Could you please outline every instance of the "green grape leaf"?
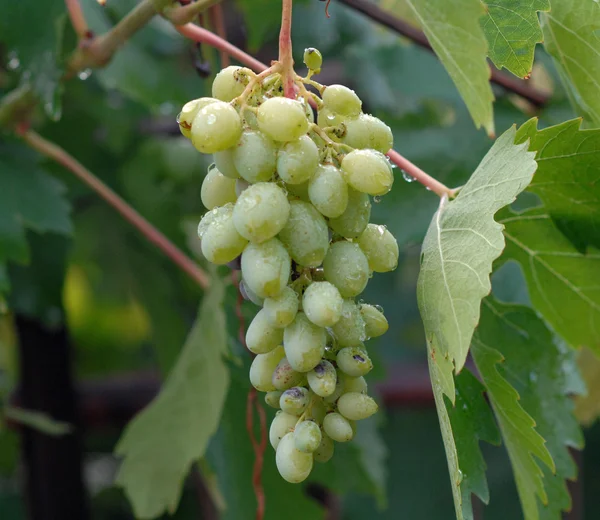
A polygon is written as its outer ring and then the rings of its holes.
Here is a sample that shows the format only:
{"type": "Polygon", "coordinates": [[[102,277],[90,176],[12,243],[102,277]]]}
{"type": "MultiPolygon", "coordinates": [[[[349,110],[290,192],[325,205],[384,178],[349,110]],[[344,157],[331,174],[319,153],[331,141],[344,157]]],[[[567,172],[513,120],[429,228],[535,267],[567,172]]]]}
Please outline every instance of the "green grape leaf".
{"type": "Polygon", "coordinates": [[[559,229],[571,239],[578,249],[584,251],[588,244],[600,249],[600,130],[580,130],[581,119],[576,119],[541,130],[537,130],[537,119],[532,119],[520,127],[517,134],[517,142],[523,142],[529,138],[529,150],[537,152],[538,169],[528,190],[538,195],[544,203],[545,207],[559,229]]]}
{"type": "Polygon", "coordinates": [[[600,97],[598,93],[600,82],[600,41],[598,35],[600,27],[600,4],[594,0],[561,0],[552,2],[551,12],[542,14],[542,26],[546,50],[552,55],[572,105],[578,114],[584,116],[586,125],[600,127],[600,97]]]}
{"type": "MultiPolygon", "coordinates": [[[[512,127],[498,139],[455,199],[449,202],[444,198],[431,223],[422,247],[422,262],[417,291],[420,312],[423,319],[427,339],[436,355],[448,359],[445,369],[453,365],[457,373],[462,369],[466,359],[474,329],[479,321],[480,302],[491,290],[489,276],[492,270],[492,263],[502,252],[504,245],[501,225],[494,221],[494,214],[501,208],[514,201],[516,197],[530,182],[536,167],[533,152],[528,152],[526,144],[514,145],[516,128],[512,127]]],[[[447,396],[454,402],[453,380],[451,373],[447,373],[440,379],[447,396]]]]}
{"type": "Polygon", "coordinates": [[[505,226],[506,249],[498,263],[502,264],[511,259],[517,261],[523,270],[533,306],[562,338],[575,347],[586,346],[600,353],[600,259],[600,251],[590,247],[587,254],[580,253],[560,230],[556,227],[544,208],[534,208],[518,213],[507,208],[497,215],[498,221],[505,226]]]}
{"type": "Polygon", "coordinates": [[[574,352],[565,345],[555,340],[553,334],[531,308],[520,305],[503,304],[490,297],[483,301],[481,320],[472,345],[473,357],[488,391],[488,396],[497,418],[511,461],[524,514],[526,520],[549,519],[560,520],[563,511],[570,511],[571,501],[565,480],[576,478],[577,469],[568,448],[582,448],[583,437],[573,413],[571,394],[580,394],[585,388],[576,368],[574,352]],[[542,466],[534,460],[533,454],[546,465],[542,466]]]}
{"type": "Polygon", "coordinates": [[[575,414],[577,418],[584,426],[589,427],[600,417],[600,358],[587,348],[583,348],[579,350],[577,362],[587,390],[585,394],[576,396],[575,401],[575,414]]]}
{"type": "Polygon", "coordinates": [[[522,78],[528,77],[532,69],[536,44],[544,41],[537,12],[550,10],[550,0],[531,0],[527,3],[520,0],[497,0],[493,2],[486,0],[487,8],[487,14],[480,20],[489,46],[489,56],[498,68],[505,68],[514,74],[522,78]]]}
{"type": "Polygon", "coordinates": [[[57,420],[47,414],[42,412],[15,407],[8,406],[4,408],[4,416],[13,421],[51,436],[62,436],[68,434],[73,430],[73,426],[69,423],[57,420]]]}
{"type": "Polygon", "coordinates": [[[423,29],[432,47],[453,80],[468,108],[477,128],[483,126],[489,135],[494,135],[493,106],[493,95],[489,81],[490,70],[486,60],[487,44],[479,19],[484,13],[483,6],[479,0],[458,0],[451,2],[444,0],[406,0],[423,29]]]}
{"type": "Polygon", "coordinates": [[[123,487],[132,505],[137,519],[155,518],[166,511],[174,513],[181,495],[183,483],[193,463],[203,456],[211,436],[217,431],[229,384],[229,371],[224,359],[227,349],[225,314],[223,309],[224,285],[218,278],[212,277],[210,288],[204,297],[199,311],[198,318],[189,335],[178,359],[157,397],[138,415],[131,421],[116,448],[116,454],[124,458],[116,479],[117,485],[123,487]]]}

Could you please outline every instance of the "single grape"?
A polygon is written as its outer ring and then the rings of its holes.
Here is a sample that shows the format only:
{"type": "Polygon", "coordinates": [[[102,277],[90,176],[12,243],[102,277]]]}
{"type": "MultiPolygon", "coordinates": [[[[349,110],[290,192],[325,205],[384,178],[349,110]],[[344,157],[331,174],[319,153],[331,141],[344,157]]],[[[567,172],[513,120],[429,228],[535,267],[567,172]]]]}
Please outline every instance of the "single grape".
{"type": "Polygon", "coordinates": [[[321,431],[318,425],[313,421],[307,420],[302,422],[295,428],[294,435],[295,447],[300,451],[306,453],[312,453],[317,450],[321,443],[322,437],[321,431]]]}
{"type": "Polygon", "coordinates": [[[368,388],[367,382],[363,376],[356,377],[348,376],[341,371],[340,376],[343,382],[344,390],[345,392],[349,392],[366,393],[368,388]]]}
{"type": "Polygon", "coordinates": [[[272,378],[272,374],[280,360],[285,356],[284,348],[280,346],[269,352],[264,354],[258,354],[253,360],[250,368],[249,377],[251,384],[258,390],[262,392],[268,392],[276,390],[271,380],[272,378]]]}
{"type": "Polygon", "coordinates": [[[306,410],[310,400],[309,391],[303,387],[295,386],[284,391],[280,399],[280,408],[287,413],[299,416],[306,410]]]}
{"type": "Polygon", "coordinates": [[[218,100],[214,98],[206,98],[206,97],[188,101],[182,108],[177,118],[181,133],[187,138],[191,138],[192,133],[191,132],[192,124],[195,117],[202,108],[218,100]]]}
{"type": "Polygon", "coordinates": [[[353,438],[354,434],[351,424],[345,417],[338,413],[333,412],[326,415],[323,424],[324,431],[332,440],[339,442],[348,442],[353,438]]]}
{"type": "Polygon", "coordinates": [[[261,309],[256,315],[250,324],[246,333],[246,344],[248,349],[255,354],[263,354],[269,352],[283,343],[283,330],[272,326],[266,316],[265,310],[261,309]]]}
{"type": "Polygon", "coordinates": [[[323,262],[324,275],[327,281],[335,285],[343,297],[351,297],[359,295],[366,287],[370,274],[367,258],[357,244],[343,240],[335,243],[331,244],[323,262]]]}
{"type": "Polygon", "coordinates": [[[289,433],[294,431],[295,426],[298,420],[297,416],[286,413],[282,411],[278,411],[270,425],[269,436],[270,443],[275,450],[278,446],[282,438],[289,433]]]}
{"type": "Polygon", "coordinates": [[[329,247],[329,234],[327,224],[323,217],[311,204],[297,200],[292,200],[289,204],[290,209],[288,220],[279,233],[279,238],[289,251],[291,257],[295,262],[304,267],[317,267],[322,263],[329,247]]]}
{"type": "Polygon", "coordinates": [[[355,150],[344,156],[341,165],[342,172],[347,183],[355,190],[372,195],[384,195],[390,191],[394,180],[391,166],[384,155],[374,150],[366,149],[368,150],[355,150]]]}
{"type": "Polygon", "coordinates": [[[323,398],[323,400],[326,404],[331,405],[335,404],[339,398],[344,392],[345,390],[343,385],[343,381],[341,377],[341,372],[338,370],[336,370],[336,383],[334,391],[329,395],[323,398]]]}
{"type": "Polygon", "coordinates": [[[241,95],[250,79],[256,75],[250,69],[237,66],[228,66],[220,71],[215,77],[212,86],[212,95],[217,99],[228,102],[241,95]]]}
{"type": "Polygon", "coordinates": [[[285,248],[278,239],[274,238],[260,244],[248,244],[242,254],[241,268],[243,278],[247,287],[260,298],[273,297],[281,293],[287,285],[290,276],[291,266],[291,260],[285,248]]]}
{"type": "Polygon", "coordinates": [[[282,438],[277,447],[276,454],[276,463],[279,473],[287,482],[294,483],[298,483],[304,481],[309,475],[312,469],[313,463],[313,455],[309,453],[305,453],[298,450],[295,446],[294,433],[288,433],[282,438]]]}
{"type": "Polygon", "coordinates": [[[294,320],[284,331],[284,346],[287,358],[294,370],[301,372],[307,372],[311,370],[320,362],[324,352],[326,339],[325,329],[317,326],[310,322],[303,312],[298,312],[294,320]]]}
{"type": "Polygon", "coordinates": [[[229,262],[233,260],[242,253],[248,244],[247,240],[238,233],[233,222],[233,204],[229,203],[224,206],[216,208],[205,214],[199,224],[198,229],[198,235],[201,240],[201,250],[206,259],[215,264],[221,265],[229,262]]]}
{"type": "Polygon", "coordinates": [[[272,298],[267,298],[264,303],[264,308],[267,318],[273,327],[287,327],[294,319],[298,310],[299,302],[297,293],[289,286],[284,288],[280,294],[272,298]]]}
{"type": "Polygon", "coordinates": [[[383,313],[374,306],[367,304],[362,304],[360,307],[361,314],[365,323],[365,331],[368,338],[374,338],[383,335],[389,328],[388,322],[383,313]]]}
{"type": "Polygon", "coordinates": [[[273,183],[266,183],[262,182],[250,186],[240,194],[235,206],[233,214],[234,223],[239,233],[252,242],[258,243],[263,242],[273,237],[282,230],[288,219],[290,211],[290,205],[284,191],[273,183]]]}
{"type": "Polygon", "coordinates": [[[348,299],[343,302],[342,315],[340,319],[331,329],[335,337],[338,347],[359,346],[366,339],[365,324],[358,306],[351,300],[348,299]]]}
{"type": "Polygon", "coordinates": [[[360,114],[356,119],[345,121],[345,133],[343,139],[344,143],[354,148],[361,149],[373,149],[385,154],[393,147],[393,135],[389,126],[379,119],[370,115],[360,114]]]}
{"type": "Polygon", "coordinates": [[[345,347],[338,352],[336,359],[338,368],[344,373],[350,376],[355,377],[365,376],[374,366],[365,350],[359,347],[345,347]]]}
{"type": "Polygon", "coordinates": [[[218,206],[223,206],[230,202],[235,202],[237,198],[235,190],[235,181],[225,176],[215,167],[209,170],[203,181],[201,188],[201,200],[204,206],[210,210],[218,206]]]}
{"type": "MultiPolygon", "coordinates": [[[[258,306],[263,306],[264,300],[254,293],[247,285],[242,278],[239,285],[239,289],[244,299],[248,300],[258,306]]],[[[240,258],[240,264],[242,263],[240,258]]],[[[241,269],[241,265],[240,265],[240,269],[241,269]]]]}
{"type": "Polygon", "coordinates": [[[224,150],[237,144],[242,132],[242,127],[241,120],[237,112],[230,104],[220,101],[215,101],[202,108],[196,115],[192,123],[191,136],[192,143],[200,152],[209,154],[224,150]]]}
{"type": "Polygon", "coordinates": [[[310,47],[305,49],[303,57],[303,61],[307,68],[314,72],[315,74],[319,73],[321,68],[323,59],[321,53],[316,48],[310,47]]]}
{"type": "Polygon", "coordinates": [[[332,457],[334,452],[334,443],[332,439],[326,434],[322,434],[321,442],[319,446],[313,454],[314,460],[321,463],[325,463],[329,461],[332,457]]]}
{"type": "Polygon", "coordinates": [[[399,250],[397,242],[393,235],[383,225],[369,224],[365,230],[360,236],[357,241],[359,245],[367,257],[371,270],[377,272],[387,272],[395,270],[398,264],[399,250]]]}
{"type": "Polygon", "coordinates": [[[241,177],[251,183],[265,182],[271,179],[276,171],[277,153],[277,149],[274,142],[261,132],[252,130],[245,130],[242,134],[240,140],[233,153],[233,159],[234,165],[241,177]]]}
{"type": "Polygon", "coordinates": [[[216,166],[223,175],[232,179],[238,179],[240,176],[237,170],[233,161],[233,155],[235,147],[213,153],[213,156],[216,166]]]}
{"type": "Polygon", "coordinates": [[[321,397],[326,397],[334,393],[337,381],[337,375],[334,367],[328,360],[322,360],[314,369],[307,374],[308,383],[311,390],[317,395],[321,397]]]}
{"type": "Polygon", "coordinates": [[[303,310],[309,320],[320,327],[329,327],[333,325],[340,319],[343,305],[343,300],[337,288],[332,284],[328,282],[314,282],[306,288],[303,297],[303,310]]]}
{"type": "Polygon", "coordinates": [[[326,107],[333,112],[346,116],[357,116],[360,114],[362,107],[362,103],[360,99],[354,91],[345,86],[335,84],[335,85],[326,86],[322,94],[322,100],[325,106],[326,107]]]}
{"type": "Polygon", "coordinates": [[[306,202],[309,202],[309,196],[308,194],[309,184],[310,183],[306,182],[301,184],[286,184],[285,187],[290,197],[295,197],[306,202]]]}
{"type": "Polygon", "coordinates": [[[319,159],[319,152],[317,146],[311,138],[305,135],[296,140],[286,143],[279,151],[277,155],[277,172],[282,180],[289,184],[300,184],[308,181],[314,173],[318,165],[319,159]]]}
{"type": "Polygon", "coordinates": [[[265,403],[269,406],[276,409],[279,409],[279,401],[282,393],[283,392],[275,390],[277,391],[271,391],[266,393],[265,396],[265,403]]]}
{"type": "Polygon", "coordinates": [[[365,229],[369,221],[371,213],[371,204],[368,195],[357,191],[348,187],[348,200],[346,208],[340,216],[329,220],[329,225],[333,231],[346,238],[357,238],[365,229]]]}
{"type": "Polygon", "coordinates": [[[257,119],[260,130],[276,141],[282,141],[286,142],[295,140],[308,133],[308,121],[303,107],[301,103],[295,100],[281,97],[274,97],[266,101],[258,108],[257,119]]]}
{"type": "Polygon", "coordinates": [[[283,391],[302,384],[305,380],[305,374],[295,371],[290,365],[288,360],[284,357],[278,364],[272,375],[272,382],[276,389],[283,391]]]}
{"type": "Polygon", "coordinates": [[[378,406],[374,400],[366,394],[353,392],[349,392],[342,395],[339,399],[337,403],[339,413],[348,419],[356,421],[367,418],[377,412],[378,406]]]}
{"type": "Polygon", "coordinates": [[[348,187],[339,169],[330,163],[323,165],[319,165],[309,182],[308,189],[308,194],[310,201],[317,209],[322,214],[327,217],[332,218],[340,217],[346,209],[348,204],[348,187]]]}

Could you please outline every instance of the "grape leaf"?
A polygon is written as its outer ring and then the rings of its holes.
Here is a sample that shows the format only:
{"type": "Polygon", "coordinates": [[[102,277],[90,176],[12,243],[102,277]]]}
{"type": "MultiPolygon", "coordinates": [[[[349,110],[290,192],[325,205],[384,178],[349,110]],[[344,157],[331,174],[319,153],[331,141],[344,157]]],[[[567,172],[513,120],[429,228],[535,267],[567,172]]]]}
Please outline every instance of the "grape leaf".
{"type": "Polygon", "coordinates": [[[166,511],[174,513],[181,495],[183,482],[193,463],[203,456],[210,438],[217,431],[229,384],[229,370],[223,359],[227,349],[225,314],[223,310],[224,286],[218,278],[212,277],[210,290],[204,295],[197,320],[189,335],[178,359],[159,394],[127,427],[115,450],[117,455],[124,457],[115,484],[123,487],[132,505],[137,518],[154,518],[166,511]]]}
{"type": "Polygon", "coordinates": [[[519,0],[497,0],[493,2],[486,0],[487,8],[487,14],[480,20],[489,46],[489,56],[498,68],[505,68],[514,74],[522,78],[527,77],[531,72],[533,64],[535,47],[537,43],[542,42],[543,37],[537,12],[550,10],[550,0],[530,0],[526,2],[519,0]]]}
{"type": "Polygon", "coordinates": [[[587,388],[587,394],[575,396],[575,414],[578,420],[585,426],[590,427],[600,416],[600,358],[587,348],[581,348],[578,354],[578,365],[587,388]]]}
{"type": "Polygon", "coordinates": [[[534,208],[518,213],[506,208],[497,217],[499,222],[505,225],[506,248],[500,260],[499,265],[511,259],[520,263],[524,273],[533,307],[537,310],[559,335],[574,347],[587,346],[600,353],[600,251],[590,248],[587,254],[580,253],[573,245],[556,227],[544,208],[534,208]]]}
{"type": "MultiPolygon", "coordinates": [[[[498,139],[455,199],[449,202],[444,198],[431,223],[422,247],[422,262],[417,291],[420,312],[424,323],[427,339],[437,357],[448,358],[447,369],[454,362],[456,372],[460,371],[466,359],[473,331],[478,322],[480,302],[491,290],[489,276],[492,269],[492,262],[501,254],[504,244],[501,225],[494,221],[493,216],[499,209],[515,200],[516,196],[528,185],[536,168],[533,153],[526,150],[527,144],[514,145],[516,130],[513,126],[498,139]]],[[[444,392],[454,402],[454,391],[451,373],[447,373],[441,379],[444,392]]]]}
{"type": "Polygon", "coordinates": [[[573,414],[573,403],[569,395],[583,392],[583,384],[577,372],[573,351],[553,338],[553,334],[531,308],[520,305],[503,304],[489,297],[483,301],[481,320],[472,347],[473,356],[488,391],[488,395],[497,417],[513,468],[519,494],[526,520],[542,518],[561,520],[562,512],[570,509],[571,501],[565,480],[575,478],[578,470],[567,448],[582,448],[583,437],[573,414]],[[531,455],[538,457],[547,467],[540,467],[531,455]],[[535,494],[542,502],[536,504],[535,494]]]}
{"type": "Polygon", "coordinates": [[[600,127],[600,97],[598,91],[600,84],[600,41],[597,36],[600,25],[600,4],[594,0],[562,0],[552,2],[551,12],[542,14],[542,26],[546,50],[552,55],[573,106],[577,112],[585,118],[586,124],[595,127],[600,127]]]}
{"type": "Polygon", "coordinates": [[[530,141],[529,150],[537,152],[538,169],[528,190],[538,195],[557,226],[583,252],[588,244],[600,249],[600,130],[580,130],[581,119],[576,119],[541,130],[537,130],[537,119],[532,119],[518,129],[517,142],[530,141]]]}
{"type": "Polygon", "coordinates": [[[431,45],[453,80],[468,108],[477,128],[483,126],[489,135],[494,135],[493,106],[493,94],[489,82],[490,70],[486,60],[487,44],[479,20],[484,13],[481,3],[477,0],[406,0],[422,27],[431,45]]]}

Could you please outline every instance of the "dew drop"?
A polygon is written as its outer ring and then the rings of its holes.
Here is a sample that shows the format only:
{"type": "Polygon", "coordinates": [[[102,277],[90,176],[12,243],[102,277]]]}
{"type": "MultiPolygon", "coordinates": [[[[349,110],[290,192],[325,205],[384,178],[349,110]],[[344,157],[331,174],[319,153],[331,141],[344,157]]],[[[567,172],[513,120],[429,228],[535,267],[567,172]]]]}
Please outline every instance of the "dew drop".
{"type": "Polygon", "coordinates": [[[181,120],[181,114],[183,113],[179,112],[176,117],[176,120],[177,124],[180,124],[181,120]]]}
{"type": "Polygon", "coordinates": [[[458,485],[463,481],[464,477],[463,473],[459,468],[458,473],[458,480],[457,485],[458,485]]]}
{"type": "Polygon", "coordinates": [[[78,73],[78,79],[82,80],[83,81],[87,80],[92,74],[92,70],[89,68],[83,70],[78,73]]]}
{"type": "Polygon", "coordinates": [[[381,202],[381,196],[374,196],[373,198],[373,202],[377,204],[381,202]]]}
{"type": "Polygon", "coordinates": [[[208,118],[207,119],[207,124],[210,125],[214,124],[217,120],[217,118],[215,114],[209,114],[208,118]]]}
{"type": "Polygon", "coordinates": [[[413,182],[415,179],[415,178],[409,175],[406,171],[402,170],[401,169],[402,176],[405,181],[409,183],[413,182]]]}
{"type": "Polygon", "coordinates": [[[382,306],[378,305],[374,305],[374,308],[379,311],[379,312],[384,313],[384,308],[382,306]]]}
{"type": "Polygon", "coordinates": [[[15,70],[19,68],[20,66],[20,61],[16,52],[14,51],[13,51],[8,54],[8,61],[7,66],[8,70],[15,70]]]}

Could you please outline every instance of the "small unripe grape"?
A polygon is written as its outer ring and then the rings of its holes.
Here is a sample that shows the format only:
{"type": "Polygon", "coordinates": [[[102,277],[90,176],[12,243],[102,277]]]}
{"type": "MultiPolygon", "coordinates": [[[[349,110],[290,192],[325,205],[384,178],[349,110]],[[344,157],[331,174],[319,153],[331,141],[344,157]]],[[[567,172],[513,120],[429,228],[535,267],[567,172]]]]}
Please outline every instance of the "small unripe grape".
{"type": "Polygon", "coordinates": [[[276,389],[283,391],[299,385],[303,382],[306,376],[303,373],[297,372],[291,367],[288,360],[284,357],[278,364],[272,375],[272,382],[276,389]]]}
{"type": "Polygon", "coordinates": [[[322,438],[321,430],[315,422],[308,420],[302,422],[295,428],[294,435],[295,447],[300,451],[306,453],[313,453],[320,445],[322,438]]]}
{"type": "Polygon", "coordinates": [[[216,167],[209,170],[203,181],[201,188],[201,200],[203,204],[207,209],[211,210],[218,206],[223,206],[228,203],[233,202],[237,199],[235,188],[235,180],[225,177],[216,167]]]}
{"type": "Polygon", "coordinates": [[[260,298],[273,297],[281,293],[287,285],[291,270],[291,260],[285,248],[278,239],[274,238],[260,244],[248,244],[242,254],[241,265],[243,278],[247,287],[260,298]]]}
{"type": "Polygon", "coordinates": [[[323,262],[324,275],[327,281],[336,286],[342,296],[346,298],[359,295],[366,287],[369,277],[369,265],[366,257],[358,245],[344,240],[331,244],[323,262]]]}
{"type": "Polygon", "coordinates": [[[212,85],[212,95],[217,99],[228,102],[241,95],[249,81],[251,77],[255,76],[254,72],[249,69],[237,66],[228,66],[217,73],[212,85]]]}
{"type": "Polygon", "coordinates": [[[219,152],[215,152],[213,156],[216,166],[223,175],[232,179],[237,179],[240,177],[239,173],[235,167],[233,160],[233,155],[235,148],[229,148],[219,152]]]}
{"type": "Polygon", "coordinates": [[[280,408],[287,413],[299,416],[304,412],[310,401],[309,392],[306,388],[297,386],[288,389],[284,391],[280,399],[280,408]]]}
{"type": "Polygon", "coordinates": [[[347,87],[342,85],[330,85],[325,88],[322,95],[322,99],[325,106],[326,107],[333,112],[346,116],[357,116],[360,114],[362,107],[362,102],[355,92],[347,87]]]}
{"type": "Polygon", "coordinates": [[[303,57],[303,61],[307,68],[318,74],[321,68],[323,59],[320,51],[312,47],[310,47],[305,49],[303,57]]]}
{"type": "Polygon", "coordinates": [[[258,390],[262,392],[267,392],[277,390],[272,383],[272,374],[280,360],[285,356],[284,348],[280,346],[269,352],[264,354],[258,354],[253,360],[250,368],[249,377],[251,384],[258,390]]]}
{"type": "Polygon", "coordinates": [[[393,235],[383,225],[369,224],[357,241],[359,245],[367,257],[371,270],[378,272],[388,272],[393,270],[397,267],[399,254],[399,250],[397,242],[393,235]]]}
{"type": "Polygon", "coordinates": [[[334,452],[334,443],[332,439],[326,434],[322,434],[321,443],[317,449],[313,454],[314,460],[321,463],[325,463],[329,461],[332,457],[334,452]]]}
{"type": "Polygon", "coordinates": [[[278,409],[280,408],[279,403],[280,398],[282,393],[282,391],[274,390],[276,391],[271,391],[266,393],[265,396],[265,403],[269,406],[273,408],[278,409]]]}
{"type": "Polygon", "coordinates": [[[333,325],[340,319],[343,305],[343,300],[337,288],[332,284],[328,282],[314,282],[306,288],[303,297],[303,311],[311,322],[321,327],[329,327],[333,325]]]}
{"type": "Polygon", "coordinates": [[[325,349],[326,337],[325,329],[317,326],[310,322],[303,312],[298,312],[294,320],[284,331],[284,346],[287,358],[294,370],[301,372],[307,372],[313,369],[321,360],[325,349]]]}
{"type": "Polygon", "coordinates": [[[225,264],[233,260],[243,252],[247,245],[248,241],[238,233],[234,225],[233,218],[233,204],[230,203],[214,209],[206,213],[200,222],[198,228],[198,235],[201,240],[201,249],[202,253],[208,261],[218,265],[225,264]]]}
{"type": "Polygon", "coordinates": [[[341,164],[341,168],[347,183],[355,190],[372,195],[384,195],[390,191],[394,180],[392,170],[388,161],[384,155],[374,150],[355,150],[344,156],[341,164]]]}
{"type": "Polygon", "coordinates": [[[256,315],[248,327],[246,334],[246,344],[248,349],[255,354],[261,354],[269,352],[283,343],[283,330],[272,326],[268,320],[264,309],[261,309],[256,315]]]}
{"type": "Polygon", "coordinates": [[[363,376],[355,377],[349,376],[341,372],[340,376],[343,382],[344,390],[346,392],[350,392],[363,393],[367,392],[368,386],[366,381],[363,376]]]}
{"type": "Polygon", "coordinates": [[[338,352],[336,360],[339,369],[344,373],[350,376],[355,377],[363,376],[372,370],[373,365],[367,353],[361,347],[345,347],[338,352]]]}
{"type": "Polygon", "coordinates": [[[234,224],[240,234],[252,242],[259,243],[267,240],[278,234],[286,224],[290,213],[290,205],[284,191],[273,183],[258,183],[249,187],[241,193],[235,205],[233,213],[234,224]]]}
{"type": "Polygon", "coordinates": [[[268,320],[273,326],[283,328],[289,325],[294,319],[297,313],[299,305],[298,295],[292,288],[288,286],[278,295],[272,298],[267,298],[264,302],[264,309],[268,320]]]}
{"type": "Polygon", "coordinates": [[[337,233],[346,238],[355,238],[361,235],[368,225],[371,213],[371,204],[368,195],[349,188],[348,191],[348,200],[346,208],[340,216],[329,220],[329,226],[337,233]]]}
{"type": "Polygon", "coordinates": [[[357,305],[351,300],[344,300],[342,311],[342,315],[339,321],[331,328],[337,342],[338,347],[342,347],[359,346],[366,339],[365,324],[359,309],[357,305]]]}
{"type": "Polygon", "coordinates": [[[346,130],[343,139],[344,143],[354,148],[361,149],[373,149],[385,154],[393,147],[393,135],[389,126],[379,119],[370,115],[360,114],[358,118],[351,120],[345,121],[346,130]]]}
{"type": "Polygon", "coordinates": [[[251,183],[265,182],[272,178],[276,170],[277,150],[274,142],[264,134],[260,132],[252,130],[247,130],[243,132],[239,142],[233,152],[233,161],[236,169],[241,177],[251,183]]]}
{"type": "Polygon", "coordinates": [[[346,418],[338,413],[328,413],[323,422],[323,429],[328,436],[335,441],[340,442],[348,442],[353,438],[354,434],[351,424],[346,418]]]}
{"type": "Polygon", "coordinates": [[[177,121],[180,127],[180,130],[185,137],[191,138],[191,129],[194,119],[199,111],[206,106],[219,100],[218,99],[212,98],[200,98],[187,102],[183,107],[177,118],[177,121]]]}
{"type": "Polygon", "coordinates": [[[297,140],[286,143],[279,151],[277,157],[277,172],[282,180],[289,184],[300,184],[309,180],[314,173],[318,165],[319,157],[319,152],[317,146],[310,137],[303,135],[297,140]]]}
{"type": "Polygon", "coordinates": [[[239,287],[240,292],[246,301],[247,299],[259,307],[264,305],[264,300],[261,298],[249,288],[243,278],[240,282],[239,287]]]}
{"type": "Polygon", "coordinates": [[[287,481],[291,483],[298,483],[304,481],[309,475],[312,469],[313,463],[313,455],[309,453],[304,453],[295,448],[294,433],[288,433],[280,441],[276,451],[276,465],[281,476],[287,481]]]}
{"type": "Polygon", "coordinates": [[[311,202],[317,209],[321,213],[325,216],[331,218],[340,217],[346,209],[348,204],[348,187],[342,175],[340,170],[331,164],[327,164],[318,166],[308,185],[308,194],[311,202]]]}
{"type": "Polygon", "coordinates": [[[337,381],[337,375],[334,367],[328,360],[322,360],[312,371],[308,372],[307,377],[310,388],[315,394],[321,397],[326,397],[334,393],[337,381]]]}
{"type": "Polygon", "coordinates": [[[375,306],[367,304],[362,304],[360,307],[360,311],[365,323],[365,331],[368,338],[374,338],[383,335],[389,328],[388,322],[383,313],[375,306]]]}
{"type": "Polygon", "coordinates": [[[221,101],[217,101],[207,105],[199,111],[192,122],[191,137],[192,143],[200,152],[209,154],[224,150],[237,144],[242,132],[242,127],[241,120],[237,112],[230,104],[221,101]]]}
{"type": "MultiPolygon", "coordinates": [[[[295,426],[298,420],[297,416],[286,413],[282,411],[278,411],[270,425],[269,436],[270,443],[275,450],[278,446],[283,437],[289,433],[294,431],[295,426]]],[[[279,407],[278,403],[277,407],[279,407]]]]}
{"type": "Polygon", "coordinates": [[[378,411],[378,406],[374,400],[367,395],[362,393],[349,392],[342,395],[338,400],[337,405],[339,413],[348,419],[353,420],[361,420],[369,417],[378,411]]]}
{"type": "Polygon", "coordinates": [[[301,103],[295,100],[280,97],[276,97],[267,100],[258,108],[257,119],[260,130],[276,141],[293,141],[308,133],[308,121],[303,107],[301,103]]]}

